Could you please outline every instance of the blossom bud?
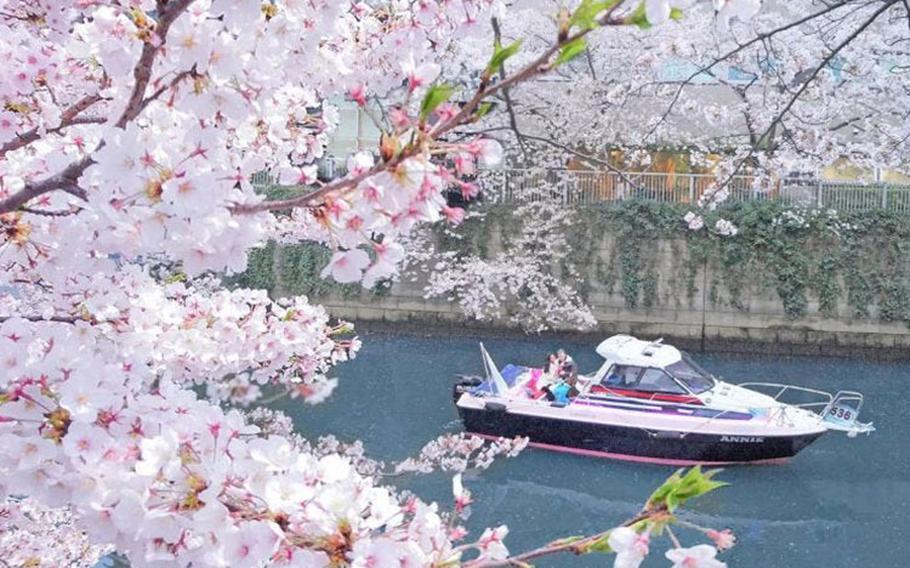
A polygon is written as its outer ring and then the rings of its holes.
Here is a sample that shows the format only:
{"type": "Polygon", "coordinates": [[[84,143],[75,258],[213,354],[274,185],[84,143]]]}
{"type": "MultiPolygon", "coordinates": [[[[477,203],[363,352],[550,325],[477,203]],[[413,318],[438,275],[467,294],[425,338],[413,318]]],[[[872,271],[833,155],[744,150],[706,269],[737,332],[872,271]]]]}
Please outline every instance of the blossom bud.
{"type": "Polygon", "coordinates": [[[732,548],[735,544],[736,538],[730,529],[725,529],[721,531],[711,530],[706,531],[706,535],[713,541],[716,548],[721,551],[732,548]]]}
{"type": "Polygon", "coordinates": [[[389,162],[400,154],[401,150],[400,142],[397,136],[383,133],[380,142],[380,154],[384,162],[389,162]]]}

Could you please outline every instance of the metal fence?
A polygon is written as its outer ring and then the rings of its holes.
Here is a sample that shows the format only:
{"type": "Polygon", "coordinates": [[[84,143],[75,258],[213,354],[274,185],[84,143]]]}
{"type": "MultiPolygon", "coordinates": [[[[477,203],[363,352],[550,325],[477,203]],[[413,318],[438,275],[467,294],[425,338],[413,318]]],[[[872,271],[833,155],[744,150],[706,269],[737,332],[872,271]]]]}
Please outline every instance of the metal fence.
{"type": "MultiPolygon", "coordinates": [[[[716,187],[717,179],[713,174],[626,172],[620,174],[615,172],[559,169],[504,169],[483,172],[479,181],[488,199],[495,202],[513,203],[555,198],[565,203],[582,204],[638,199],[672,203],[696,203],[704,193],[716,187]]],[[[776,180],[751,176],[734,176],[725,187],[729,195],[727,202],[751,200],[777,200],[797,206],[828,208],[842,211],[884,209],[910,214],[910,185],[834,181],[802,178],[787,178],[776,180]]]]}
{"type": "MultiPolygon", "coordinates": [[[[510,169],[480,171],[477,181],[484,191],[485,200],[497,203],[519,203],[554,198],[565,203],[584,204],[639,199],[671,203],[696,203],[705,192],[716,187],[717,179],[713,174],[631,172],[620,173],[604,171],[537,168],[533,169],[510,169]]],[[[796,177],[777,179],[742,175],[733,177],[726,186],[727,202],[751,200],[775,200],[797,206],[832,209],[843,211],[886,209],[910,215],[910,185],[835,181],[796,177]]],[[[345,161],[329,158],[319,162],[319,179],[330,180],[345,174],[345,161]]],[[[254,174],[252,182],[256,187],[265,187],[277,183],[267,171],[254,174]]]]}

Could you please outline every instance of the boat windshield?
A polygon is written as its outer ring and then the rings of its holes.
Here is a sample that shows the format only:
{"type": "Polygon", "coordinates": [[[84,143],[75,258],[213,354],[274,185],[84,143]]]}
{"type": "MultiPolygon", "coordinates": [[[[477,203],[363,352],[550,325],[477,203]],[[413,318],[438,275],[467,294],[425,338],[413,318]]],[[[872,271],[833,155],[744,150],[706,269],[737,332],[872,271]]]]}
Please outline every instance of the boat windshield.
{"type": "Polygon", "coordinates": [[[693,393],[698,394],[702,393],[712,388],[715,384],[713,377],[706,371],[696,364],[687,354],[683,353],[681,360],[666,367],[666,369],[671,375],[685,384],[693,393]]]}

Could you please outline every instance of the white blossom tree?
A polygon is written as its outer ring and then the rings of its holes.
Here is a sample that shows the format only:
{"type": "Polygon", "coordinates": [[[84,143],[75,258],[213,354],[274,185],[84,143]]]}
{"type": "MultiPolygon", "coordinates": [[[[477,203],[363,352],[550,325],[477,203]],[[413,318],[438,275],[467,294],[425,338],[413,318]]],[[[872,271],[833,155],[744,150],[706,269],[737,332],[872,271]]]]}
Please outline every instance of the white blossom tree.
{"type": "MultiPolygon", "coordinates": [[[[332,392],[331,367],[355,354],[359,342],[304,297],[273,302],[263,290],[223,289],[216,276],[243,271],[250,250],[270,240],[320,240],[335,252],[325,274],[340,282],[371,282],[394,274],[403,255],[401,239],[422,223],[460,219],[464,212],[446,205],[441,191],[454,187],[469,199],[477,188],[459,177],[478,162],[497,162],[503,149],[489,138],[454,135],[481,118],[491,97],[569,62],[595,28],[639,26],[677,14],[668,1],[627,2],[582,0],[559,14],[548,43],[508,75],[499,72],[516,48],[498,44],[469,86],[440,83],[441,65],[504,7],[493,0],[391,2],[218,0],[0,1],[0,50],[8,67],[0,82],[0,261],[3,267],[0,300],[0,493],[15,497],[4,514],[4,531],[29,531],[28,519],[46,513],[59,538],[33,537],[41,549],[24,554],[27,565],[63,566],[87,561],[109,546],[126,555],[133,566],[519,566],[542,554],[616,550],[620,566],[640,565],[651,533],[675,521],[676,504],[718,486],[698,470],[671,478],[623,529],[554,543],[511,559],[502,541],[506,527],[490,528],[470,542],[460,524],[469,494],[455,477],[455,511],[445,518],[437,505],[398,496],[357,455],[334,445],[313,446],[258,414],[237,410],[275,392],[316,404],[332,392]],[[364,153],[350,159],[347,176],[328,182],[316,180],[315,165],[338,118],[328,99],[386,100],[379,160],[364,153]],[[252,190],[250,176],[265,169],[301,189],[292,197],[270,200],[252,190]],[[102,548],[70,554],[83,538],[102,548]]],[[[512,453],[522,442],[502,441],[484,450],[470,437],[431,445],[422,461],[486,464],[491,454],[512,453]]],[[[669,559],[677,565],[719,565],[712,545],[683,549],[676,540],[669,559]]],[[[728,533],[708,532],[718,548],[731,544],[728,533]]]]}
{"type": "MultiPolygon", "coordinates": [[[[572,245],[568,240],[567,229],[580,220],[575,211],[545,194],[536,192],[538,198],[517,206],[510,212],[512,223],[499,227],[499,248],[489,256],[464,251],[464,239],[471,238],[454,228],[446,230],[449,238],[460,245],[454,250],[441,250],[435,233],[425,227],[409,236],[408,254],[402,269],[404,275],[415,281],[425,278],[424,295],[428,298],[438,298],[456,302],[464,315],[472,319],[516,327],[532,334],[551,329],[583,330],[592,328],[596,322],[591,310],[584,302],[575,285],[581,278],[576,267],[568,261],[568,252],[572,245]],[[515,227],[513,232],[508,232],[507,227],[515,227]]],[[[471,213],[481,223],[486,223],[485,213],[471,213]]]]}
{"type": "MultiPolygon", "coordinates": [[[[500,139],[517,141],[516,150],[535,145],[535,153],[516,151],[516,162],[537,162],[541,146],[555,151],[548,163],[562,165],[570,155],[595,168],[609,168],[608,149],[624,150],[631,168],[648,164],[635,150],[665,147],[690,152],[695,165],[716,167],[720,179],[746,169],[764,174],[785,175],[790,172],[815,171],[843,160],[862,168],[885,168],[910,173],[906,144],[910,133],[910,116],[905,109],[908,92],[910,9],[899,0],[817,2],[809,0],[769,4],[762,9],[759,2],[730,2],[700,3],[668,16],[676,19],[654,30],[632,26],[591,37],[581,58],[540,80],[528,82],[498,97],[510,112],[490,115],[482,130],[500,139]],[[717,20],[706,17],[715,9],[717,20]]],[[[526,47],[539,45],[550,22],[541,11],[529,8],[503,22],[503,41],[524,37],[526,47]]]]}

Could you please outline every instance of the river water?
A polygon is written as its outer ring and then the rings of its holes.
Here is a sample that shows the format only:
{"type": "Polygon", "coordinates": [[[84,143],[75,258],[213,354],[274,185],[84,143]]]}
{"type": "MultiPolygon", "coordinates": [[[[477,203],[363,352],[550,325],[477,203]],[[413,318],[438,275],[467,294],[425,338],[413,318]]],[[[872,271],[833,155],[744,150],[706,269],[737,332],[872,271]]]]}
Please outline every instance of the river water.
{"type": "MultiPolygon", "coordinates": [[[[719,476],[732,485],[692,503],[685,518],[703,526],[732,528],[740,539],[736,547],[721,557],[733,567],[806,567],[845,568],[906,566],[910,550],[910,450],[906,437],[910,378],[910,365],[856,360],[800,357],[770,357],[708,353],[694,355],[709,371],[735,382],[758,380],[790,383],[829,390],[854,389],[867,395],[862,420],[874,420],[878,432],[854,439],[832,433],[823,437],[786,465],[730,467],[719,476]]],[[[363,336],[364,345],[357,359],[336,368],[342,383],[328,402],[314,407],[286,401],[279,406],[293,417],[300,431],[310,437],[332,433],[344,440],[362,439],[372,457],[393,462],[417,453],[424,443],[442,433],[462,430],[450,398],[454,374],[483,372],[476,339],[429,337],[370,333],[363,336]]],[[[674,470],[669,467],[631,463],[530,449],[514,459],[497,461],[489,470],[464,476],[475,500],[468,528],[475,533],[484,527],[505,523],[512,529],[506,542],[514,552],[533,548],[558,537],[599,532],[634,515],[652,490],[674,470]]],[[[484,343],[499,366],[511,363],[541,364],[543,354],[564,345],[584,373],[600,364],[592,343],[562,343],[536,338],[485,338],[484,343]]],[[[451,503],[451,477],[440,473],[396,480],[396,484],[447,506],[451,503]]],[[[611,558],[563,556],[537,562],[538,567],[611,566],[611,558]]],[[[647,566],[666,566],[664,539],[655,539],[647,566]]],[[[682,530],[683,544],[701,542],[698,535],[682,530]]]]}

